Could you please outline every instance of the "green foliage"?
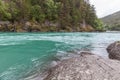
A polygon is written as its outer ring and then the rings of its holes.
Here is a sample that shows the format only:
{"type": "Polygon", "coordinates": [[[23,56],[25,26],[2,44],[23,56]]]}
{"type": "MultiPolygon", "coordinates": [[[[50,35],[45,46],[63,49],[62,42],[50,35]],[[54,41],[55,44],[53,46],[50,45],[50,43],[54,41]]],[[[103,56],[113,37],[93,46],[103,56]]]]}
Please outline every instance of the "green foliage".
{"type": "Polygon", "coordinates": [[[34,21],[39,23],[42,24],[46,21],[51,22],[58,23],[59,25],[59,29],[64,30],[70,28],[68,29],[73,29],[73,31],[81,27],[80,25],[85,23],[86,25],[90,25],[94,28],[98,30],[102,30],[103,29],[101,21],[97,18],[96,13],[94,7],[95,6],[90,5],[89,0],[9,0],[6,2],[5,2],[2,0],[0,0],[0,19],[3,20],[8,20],[12,22],[16,21],[22,23],[26,21],[34,21]]]}
{"type": "Polygon", "coordinates": [[[100,19],[96,19],[94,22],[94,26],[98,26],[94,28],[97,30],[100,31],[104,30],[103,24],[101,20],[100,19]]]}
{"type": "Polygon", "coordinates": [[[52,19],[53,21],[57,19],[58,17],[58,11],[60,4],[56,2],[55,2],[52,0],[46,0],[45,3],[45,8],[46,12],[45,10],[46,18],[47,19],[51,21],[52,19]]]}
{"type": "Polygon", "coordinates": [[[0,20],[6,20],[11,18],[11,15],[8,11],[9,7],[8,9],[8,4],[3,2],[4,1],[0,0],[0,20]]]}
{"type": "Polygon", "coordinates": [[[115,31],[120,31],[120,24],[116,24],[116,25],[109,26],[109,25],[106,26],[108,30],[115,31]]]}
{"type": "Polygon", "coordinates": [[[18,15],[20,12],[18,8],[17,10],[17,6],[12,0],[9,4],[9,11],[8,11],[11,15],[11,16],[10,20],[13,21],[18,20],[17,17],[18,19],[18,15]]]}
{"type": "Polygon", "coordinates": [[[39,5],[35,5],[31,7],[30,16],[32,20],[40,21],[41,22],[45,20],[45,15],[46,14],[42,13],[42,10],[40,6],[39,5]]]}

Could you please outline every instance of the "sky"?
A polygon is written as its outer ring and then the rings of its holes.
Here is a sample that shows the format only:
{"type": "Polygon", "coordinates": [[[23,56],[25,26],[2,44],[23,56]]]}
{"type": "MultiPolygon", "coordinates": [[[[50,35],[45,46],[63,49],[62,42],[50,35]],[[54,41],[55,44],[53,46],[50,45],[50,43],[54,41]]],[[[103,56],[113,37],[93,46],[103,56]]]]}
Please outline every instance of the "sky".
{"type": "Polygon", "coordinates": [[[120,11],[120,0],[90,0],[90,3],[94,5],[98,16],[100,18],[108,15],[114,13],[118,11],[120,11]]]}

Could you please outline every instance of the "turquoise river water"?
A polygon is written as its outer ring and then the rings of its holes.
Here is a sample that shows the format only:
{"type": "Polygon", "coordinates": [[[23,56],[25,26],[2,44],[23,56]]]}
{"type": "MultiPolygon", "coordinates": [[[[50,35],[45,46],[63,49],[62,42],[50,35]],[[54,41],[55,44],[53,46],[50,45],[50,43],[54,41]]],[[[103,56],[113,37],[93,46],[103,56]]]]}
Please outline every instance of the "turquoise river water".
{"type": "Polygon", "coordinates": [[[25,80],[25,77],[29,76],[36,73],[40,73],[48,67],[51,62],[56,60],[59,59],[69,58],[70,57],[75,55],[73,54],[70,53],[78,53],[81,51],[90,51],[94,53],[107,58],[107,55],[106,48],[108,45],[109,44],[115,41],[116,41],[120,40],[120,33],[0,33],[0,80],[25,80]]]}

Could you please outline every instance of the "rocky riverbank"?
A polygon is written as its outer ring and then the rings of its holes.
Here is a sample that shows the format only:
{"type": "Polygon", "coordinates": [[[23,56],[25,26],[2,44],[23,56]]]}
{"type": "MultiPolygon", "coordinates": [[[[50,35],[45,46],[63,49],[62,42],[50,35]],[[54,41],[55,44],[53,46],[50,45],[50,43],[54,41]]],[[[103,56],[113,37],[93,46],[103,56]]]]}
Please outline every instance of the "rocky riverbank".
{"type": "Polygon", "coordinates": [[[120,50],[119,42],[114,42],[116,43],[111,44],[107,49],[109,53],[109,57],[111,58],[112,55],[112,59],[108,59],[103,58],[100,56],[95,55],[91,53],[86,52],[82,52],[79,56],[75,57],[65,60],[61,61],[58,65],[49,70],[48,75],[44,80],[120,80],[120,58],[116,57],[116,56],[120,54],[119,52],[120,50]],[[115,58],[112,54],[116,55],[115,58]],[[112,60],[113,58],[114,57],[114,59],[118,59],[116,60],[112,60]],[[112,51],[114,52],[111,52],[112,51]],[[114,53],[115,51],[115,54],[114,53]]]}
{"type": "Polygon", "coordinates": [[[93,32],[97,31],[102,32],[105,30],[97,30],[90,25],[86,24],[82,25],[84,24],[81,24],[77,26],[63,26],[66,28],[62,29],[64,28],[61,28],[60,23],[51,22],[49,21],[45,21],[44,23],[32,22],[33,21],[29,22],[31,21],[21,22],[16,22],[12,23],[8,21],[0,21],[0,32],[93,32]]]}

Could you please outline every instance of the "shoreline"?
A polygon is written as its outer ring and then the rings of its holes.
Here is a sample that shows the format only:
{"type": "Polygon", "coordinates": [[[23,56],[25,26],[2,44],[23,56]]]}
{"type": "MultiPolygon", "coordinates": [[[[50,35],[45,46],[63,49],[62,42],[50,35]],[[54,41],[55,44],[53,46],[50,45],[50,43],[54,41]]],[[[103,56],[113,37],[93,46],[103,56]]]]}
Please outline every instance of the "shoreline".
{"type": "MultiPolygon", "coordinates": [[[[62,55],[59,55],[59,53],[62,53],[64,58],[64,53],[71,53],[78,52],[81,50],[81,49],[85,51],[88,50],[88,51],[91,50],[97,51],[94,53],[99,53],[103,55],[104,57],[104,53],[103,49],[105,50],[107,45],[111,43],[116,40],[119,40],[119,36],[120,34],[118,35],[119,34],[114,35],[113,33],[113,35],[108,33],[107,34],[103,33],[97,34],[98,33],[91,34],[93,33],[87,33],[83,34],[79,33],[77,34],[75,33],[71,34],[72,33],[65,34],[67,33],[63,34],[58,34],[60,35],[52,33],[48,34],[48,33],[41,35],[42,34],[38,35],[25,34],[23,35],[19,34],[21,35],[14,33],[16,34],[12,34],[4,33],[6,34],[1,34],[1,38],[4,38],[4,35],[5,37],[6,35],[5,40],[9,40],[9,38],[10,37],[11,37],[13,38],[10,38],[10,40],[15,40],[15,41],[19,40],[15,38],[19,38],[20,40],[21,38],[20,43],[22,39],[22,43],[24,41],[31,40],[36,43],[36,40],[39,40],[40,42],[37,43],[40,43],[41,41],[41,38],[43,43],[43,40],[46,42],[46,40],[50,42],[50,44],[52,40],[52,42],[56,42],[58,43],[54,43],[57,44],[59,43],[57,42],[61,42],[57,45],[55,46],[59,46],[56,51],[55,54],[58,53],[58,54],[59,57],[60,56],[62,55]],[[61,50],[61,47],[65,47],[68,50],[63,52],[59,52],[58,51],[59,50],[63,51],[63,48],[61,50]],[[23,38],[24,35],[27,38],[23,38]],[[17,37],[12,37],[13,36],[15,36],[16,35],[17,37]],[[63,43],[67,43],[65,44],[63,46],[63,43]],[[73,45],[74,45],[74,46],[70,46],[73,45]],[[73,47],[75,46],[75,48],[73,47]],[[68,49],[69,48],[71,49],[68,49]]],[[[31,75],[35,73],[40,73],[42,69],[40,71],[40,66],[38,66],[38,68],[33,69],[31,66],[30,70],[26,71],[21,71],[27,74],[22,74],[19,72],[20,76],[23,76],[23,78],[26,77],[32,76],[29,78],[33,77],[35,77],[31,75]],[[30,72],[30,76],[29,74],[30,72]]],[[[38,59],[36,58],[28,58],[33,61],[33,59],[36,60],[32,63],[39,61],[39,57],[38,59]]],[[[54,60],[51,55],[50,61],[51,60],[52,61],[54,60]]],[[[20,79],[18,78],[17,78],[19,75],[15,75],[16,79],[20,79]]],[[[35,47],[41,47],[39,46],[43,47],[44,46],[38,45],[35,47]]],[[[46,45],[47,44],[45,42],[46,48],[47,47],[50,47],[46,45]]],[[[28,46],[33,46],[31,45],[25,44],[28,46]]],[[[57,47],[54,46],[53,50],[54,49],[57,47]]],[[[38,49],[38,53],[40,52],[39,50],[41,49],[38,49]]],[[[28,55],[26,56],[29,56],[29,54],[27,51],[28,55]]],[[[34,46],[32,49],[34,50],[34,46]]],[[[44,51],[43,54],[45,55],[44,51]]],[[[56,65],[56,62],[52,62],[55,63],[56,65]]],[[[47,58],[48,60],[50,59],[48,58],[47,58]]],[[[32,55],[34,56],[33,53],[32,55]]],[[[48,64],[50,63],[49,61],[48,64]]],[[[10,75],[5,75],[8,76],[10,75]]],[[[54,44],[52,44],[53,46],[54,44]]],[[[52,54],[54,54],[53,52],[52,54]]],[[[107,54],[106,52],[105,54],[107,54]]],[[[20,57],[19,55],[18,57],[20,57]]],[[[71,57],[73,57],[72,55],[71,57]]],[[[29,66],[28,64],[27,66],[29,66]]],[[[14,74],[13,72],[12,74],[14,74]]],[[[65,55],[66,57],[66,54],[65,55]]],[[[34,68],[34,65],[33,66],[34,68]]],[[[47,68],[47,65],[46,66],[47,68]]],[[[17,68],[16,69],[17,71],[17,68]]],[[[36,78],[36,75],[35,76],[36,78]]]]}
{"type": "MultiPolygon", "coordinates": [[[[115,80],[120,79],[119,75],[116,74],[120,74],[120,66],[119,68],[120,64],[120,61],[116,60],[117,58],[114,60],[109,58],[105,58],[96,54],[90,53],[92,52],[86,51],[87,52],[83,51],[85,52],[80,52],[80,54],[76,54],[79,56],[74,56],[70,58],[62,60],[60,60],[58,64],[57,61],[54,66],[50,67],[47,71],[45,71],[46,73],[43,77],[39,76],[38,75],[37,79],[30,79],[33,80],[55,80],[53,79],[58,80],[81,80],[79,79],[84,80],[91,80],[89,79],[96,80],[96,79],[103,80],[115,80]],[[118,76],[111,76],[109,75],[114,75],[115,74],[118,76]],[[97,74],[94,74],[95,73],[97,74]],[[73,75],[75,76],[72,76],[73,75]]],[[[108,53],[109,52],[108,48],[111,46],[111,44],[107,49],[108,53]]]]}
{"type": "Polygon", "coordinates": [[[120,62],[116,60],[102,58],[101,56],[95,55],[91,53],[88,53],[84,52],[82,53],[77,57],[75,57],[61,61],[59,64],[49,70],[47,77],[46,77],[42,80],[62,80],[60,79],[65,80],[91,80],[89,79],[96,80],[96,79],[103,80],[115,80],[120,79],[119,75],[117,76],[107,76],[109,75],[116,74],[120,74],[120,71],[116,71],[119,70],[120,70],[119,65],[120,67],[120,62]],[[108,73],[110,72],[111,74],[108,73]],[[105,70],[105,74],[104,72],[105,70]],[[95,73],[97,74],[94,74],[95,73]],[[92,76],[94,77],[91,77],[92,76]]]}
{"type": "Polygon", "coordinates": [[[60,25],[60,23],[46,22],[48,21],[41,23],[37,22],[33,22],[27,21],[22,23],[16,22],[12,23],[8,21],[0,21],[0,31],[3,32],[105,32],[105,30],[104,29],[100,29],[100,30],[95,28],[88,24],[84,24],[83,26],[82,22],[80,25],[75,25],[77,26],[74,25],[66,26],[65,25],[63,29],[60,25]]]}

